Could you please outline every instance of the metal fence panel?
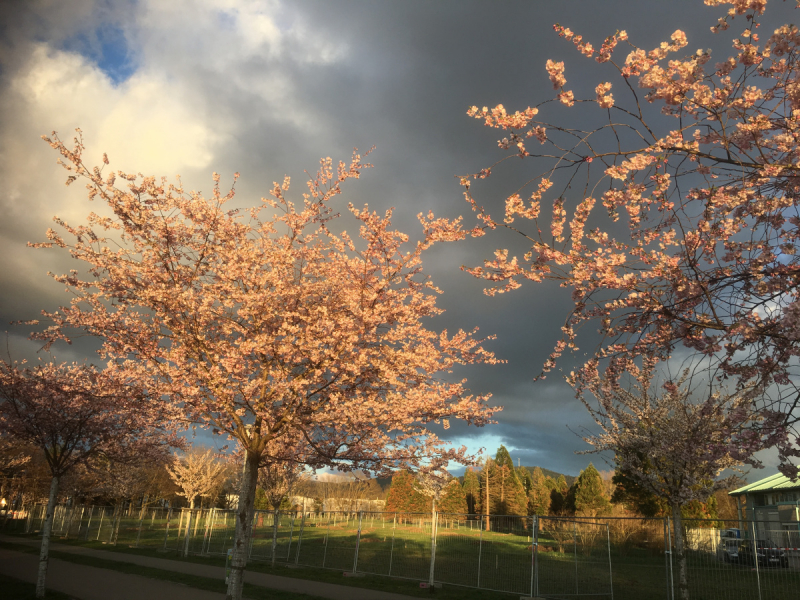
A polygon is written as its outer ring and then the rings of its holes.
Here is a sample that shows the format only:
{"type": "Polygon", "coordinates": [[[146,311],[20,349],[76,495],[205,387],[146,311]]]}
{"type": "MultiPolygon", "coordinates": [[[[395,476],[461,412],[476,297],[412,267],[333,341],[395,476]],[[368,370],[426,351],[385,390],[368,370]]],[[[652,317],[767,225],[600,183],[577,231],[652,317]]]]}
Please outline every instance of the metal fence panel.
{"type": "MultiPolygon", "coordinates": [[[[631,600],[642,598],[672,600],[678,596],[675,524],[671,519],[456,515],[421,513],[348,512],[284,512],[254,511],[249,559],[428,581],[432,574],[434,582],[554,599],[631,600]]],[[[683,519],[682,527],[690,598],[708,600],[797,600],[800,587],[800,525],[764,521],[683,519]]],[[[223,556],[233,547],[236,514],[233,510],[108,507],[59,504],[54,511],[53,536],[181,553],[188,547],[189,554],[223,556]]],[[[3,516],[2,527],[7,531],[40,535],[47,506],[37,503],[3,516]]]]}

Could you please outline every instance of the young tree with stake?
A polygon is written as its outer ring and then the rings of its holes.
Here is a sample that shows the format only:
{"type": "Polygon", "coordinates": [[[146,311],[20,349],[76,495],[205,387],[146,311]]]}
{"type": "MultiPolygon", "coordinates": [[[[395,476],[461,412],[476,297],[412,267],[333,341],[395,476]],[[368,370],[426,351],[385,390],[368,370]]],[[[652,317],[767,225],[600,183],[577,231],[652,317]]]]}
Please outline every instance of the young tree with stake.
{"type": "Polygon", "coordinates": [[[0,431],[20,441],[36,447],[44,453],[51,475],[51,482],[45,520],[43,526],[36,591],[37,598],[43,598],[49,557],[49,543],[60,480],[77,467],[102,456],[115,461],[131,463],[146,461],[165,454],[169,445],[180,447],[183,441],[163,432],[162,424],[167,422],[161,405],[142,392],[138,386],[122,379],[114,372],[97,370],[87,365],[44,363],[31,368],[1,361],[0,366],[0,431]]]}
{"type": "Polygon", "coordinates": [[[86,179],[90,197],[104,201],[114,217],[90,215],[87,225],[73,226],[55,219],[71,238],[71,244],[51,229],[48,244],[66,248],[91,271],[85,279],[76,272],[55,277],[75,294],[71,305],[45,315],[51,325],[38,336],[50,343],[66,338],[68,329],[79,328],[102,339],[101,355],[132,376],[159,386],[179,406],[187,419],[233,439],[244,456],[228,600],[241,597],[257,477],[268,444],[291,446],[299,439],[310,448],[308,465],[373,471],[468,460],[464,449],[448,449],[425,425],[456,418],[478,426],[489,422],[493,412],[484,396],[470,396],[463,381],[450,381],[447,376],[456,365],[497,362],[472,333],[428,330],[423,321],[442,312],[434,303],[438,289],[421,272],[421,255],[429,241],[406,248],[407,235],[391,229],[391,210],[382,215],[350,205],[348,210],[359,226],[358,236],[333,231],[337,214],[332,203],[346,180],[358,178],[365,165],[356,153],[349,165],[325,159],[299,205],[286,199],[289,178],[272,190],[272,197],[249,211],[229,208],[234,192],[223,195],[216,182],[211,199],[158,180],[85,167],[81,134],[69,149],[55,135],[47,141],[63,156],[69,183],[80,177],[86,179]]]}
{"type": "Polygon", "coordinates": [[[611,450],[620,469],[642,489],[668,501],[674,522],[675,553],[679,569],[679,597],[683,600],[689,599],[688,579],[681,508],[693,500],[706,501],[717,489],[724,489],[727,481],[716,479],[723,470],[738,466],[755,452],[771,446],[773,441],[758,430],[775,431],[775,424],[765,423],[761,414],[754,409],[753,397],[760,392],[755,386],[731,394],[720,391],[709,391],[707,383],[692,390],[688,369],[678,381],[667,381],[658,389],[654,375],[654,365],[650,364],[641,369],[631,367],[631,386],[626,390],[616,379],[600,378],[589,387],[597,400],[597,405],[584,401],[601,430],[601,434],[585,437],[597,452],[611,450]]]}
{"type": "Polygon", "coordinates": [[[225,465],[215,460],[211,448],[204,451],[198,448],[193,448],[181,457],[176,457],[171,466],[167,466],[167,470],[175,484],[180,488],[179,494],[187,499],[190,508],[186,530],[184,549],[184,555],[188,556],[190,538],[195,505],[196,497],[207,495],[218,483],[225,469],[225,465]]]}

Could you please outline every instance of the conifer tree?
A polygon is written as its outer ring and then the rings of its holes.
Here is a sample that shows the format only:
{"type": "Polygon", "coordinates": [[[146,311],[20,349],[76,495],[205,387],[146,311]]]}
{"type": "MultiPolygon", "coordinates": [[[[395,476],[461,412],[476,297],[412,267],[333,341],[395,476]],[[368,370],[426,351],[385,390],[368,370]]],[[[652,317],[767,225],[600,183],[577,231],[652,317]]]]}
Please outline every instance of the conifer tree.
{"type": "Polygon", "coordinates": [[[530,492],[533,483],[531,474],[529,470],[525,467],[517,467],[517,475],[521,482],[526,495],[530,492]]]}
{"type": "Polygon", "coordinates": [[[546,484],[546,479],[542,471],[539,467],[535,467],[531,476],[531,486],[528,492],[528,502],[527,506],[529,515],[547,515],[550,508],[551,497],[550,496],[550,490],[546,484]]]}
{"type": "Polygon", "coordinates": [[[463,487],[458,484],[458,480],[454,478],[447,485],[443,491],[440,499],[437,504],[437,510],[442,513],[463,515],[467,513],[467,497],[463,487]]]}
{"type": "Polygon", "coordinates": [[[495,475],[497,482],[495,501],[492,512],[493,514],[508,515],[513,514],[520,515],[526,513],[527,499],[523,484],[513,464],[513,460],[505,446],[501,445],[497,451],[495,460],[496,470],[495,475]]]}
{"type": "Polygon", "coordinates": [[[480,492],[481,488],[477,472],[472,467],[468,467],[465,472],[463,486],[468,514],[477,514],[480,504],[480,492]]]}
{"type": "Polygon", "coordinates": [[[431,499],[427,498],[414,488],[415,477],[409,472],[404,470],[394,474],[387,497],[385,511],[390,513],[399,512],[429,512],[431,509],[431,499]]]}
{"type": "Polygon", "coordinates": [[[569,488],[563,475],[559,475],[558,479],[546,478],[546,483],[550,491],[550,515],[563,515],[567,510],[566,501],[569,488]]]}
{"type": "Polygon", "coordinates": [[[606,512],[610,509],[610,503],[606,495],[601,476],[591,462],[587,468],[582,471],[573,486],[574,510],[577,515],[595,517],[606,512]]]}

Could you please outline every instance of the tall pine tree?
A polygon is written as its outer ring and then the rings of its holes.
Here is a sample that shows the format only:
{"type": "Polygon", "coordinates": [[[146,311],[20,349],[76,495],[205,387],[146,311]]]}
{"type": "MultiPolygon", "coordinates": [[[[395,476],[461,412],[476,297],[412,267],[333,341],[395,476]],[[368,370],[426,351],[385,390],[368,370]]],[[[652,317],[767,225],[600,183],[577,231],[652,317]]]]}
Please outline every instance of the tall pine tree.
{"type": "Polygon", "coordinates": [[[527,496],[523,485],[507,449],[502,445],[498,450],[495,460],[487,459],[479,476],[479,480],[481,488],[479,509],[483,515],[523,515],[527,513],[527,496]],[[486,503],[488,498],[488,508],[486,503]]]}
{"type": "Polygon", "coordinates": [[[463,488],[467,505],[467,512],[470,514],[477,514],[479,511],[481,486],[479,480],[478,472],[469,466],[465,471],[463,488]]]}
{"type": "Polygon", "coordinates": [[[547,515],[549,511],[551,499],[550,494],[550,490],[546,484],[546,479],[542,471],[539,467],[535,467],[531,476],[531,485],[528,494],[528,503],[527,507],[529,515],[547,515]]]}

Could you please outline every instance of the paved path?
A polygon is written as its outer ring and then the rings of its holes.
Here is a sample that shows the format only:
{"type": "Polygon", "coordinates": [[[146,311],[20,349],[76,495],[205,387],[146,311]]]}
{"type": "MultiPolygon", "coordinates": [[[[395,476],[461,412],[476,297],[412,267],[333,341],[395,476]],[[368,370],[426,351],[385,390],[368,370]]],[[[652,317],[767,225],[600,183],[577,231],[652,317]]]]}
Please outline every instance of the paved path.
{"type": "MultiPolygon", "coordinates": [[[[122,600],[224,600],[224,595],[188,587],[180,584],[117,572],[112,570],[80,565],[51,558],[46,585],[52,589],[75,595],[82,600],[106,600],[110,598],[122,600]]],[[[245,581],[255,585],[334,600],[410,600],[414,597],[401,594],[247,571],[245,575],[245,581]]],[[[83,555],[113,561],[129,563],[165,570],[224,580],[224,568],[167,559],[114,552],[61,544],[51,542],[51,551],[83,555]]],[[[38,556],[0,549],[0,572],[11,576],[30,581],[35,581],[38,556]]],[[[10,543],[23,544],[37,547],[41,544],[38,539],[12,537],[0,535],[0,540],[10,543]]]]}
{"type": "MultiPolygon", "coordinates": [[[[57,559],[51,558],[48,565],[47,588],[84,600],[224,600],[224,594],[201,590],[176,583],[123,573],[116,571],[76,564],[57,559]]],[[[33,583],[36,581],[39,556],[0,549],[0,570],[3,574],[33,583]]],[[[4,597],[0,591],[0,598],[4,597]]]]}

